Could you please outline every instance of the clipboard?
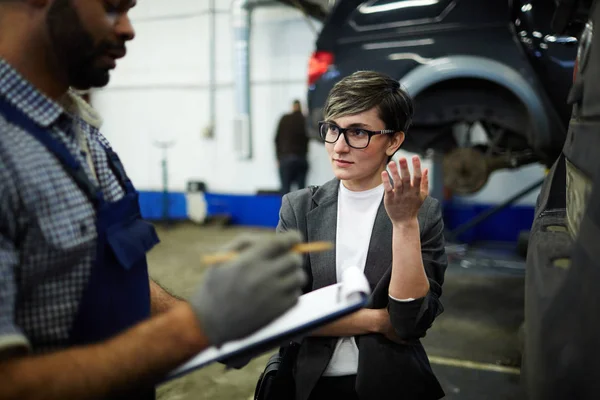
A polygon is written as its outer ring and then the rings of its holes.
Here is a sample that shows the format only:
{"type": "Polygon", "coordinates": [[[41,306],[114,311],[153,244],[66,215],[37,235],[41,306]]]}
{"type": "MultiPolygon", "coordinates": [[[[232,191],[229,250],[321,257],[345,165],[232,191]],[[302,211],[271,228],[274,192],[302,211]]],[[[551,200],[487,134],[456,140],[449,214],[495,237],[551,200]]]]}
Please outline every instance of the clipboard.
{"type": "Polygon", "coordinates": [[[343,272],[342,282],[313,291],[300,297],[298,303],[284,314],[253,334],[245,338],[223,344],[220,348],[210,347],[199,353],[194,357],[172,371],[162,380],[161,384],[180,377],[212,363],[238,357],[255,357],[289,340],[310,332],[317,328],[357,311],[365,306],[371,291],[368,281],[362,272],[357,267],[352,267],[343,272]]]}

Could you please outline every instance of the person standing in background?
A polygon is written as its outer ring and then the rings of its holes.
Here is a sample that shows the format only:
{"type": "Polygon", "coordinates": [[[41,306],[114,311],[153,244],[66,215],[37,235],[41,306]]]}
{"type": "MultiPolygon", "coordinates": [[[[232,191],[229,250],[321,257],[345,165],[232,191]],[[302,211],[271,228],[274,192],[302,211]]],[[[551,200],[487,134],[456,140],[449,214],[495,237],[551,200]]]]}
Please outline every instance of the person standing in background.
{"type": "Polygon", "coordinates": [[[283,116],[279,122],[276,135],[275,140],[282,194],[290,193],[292,184],[296,184],[298,189],[303,189],[306,185],[306,178],[309,166],[307,161],[308,143],[308,139],[305,126],[305,118],[302,112],[301,105],[299,100],[294,100],[293,105],[292,112],[283,116]]]}

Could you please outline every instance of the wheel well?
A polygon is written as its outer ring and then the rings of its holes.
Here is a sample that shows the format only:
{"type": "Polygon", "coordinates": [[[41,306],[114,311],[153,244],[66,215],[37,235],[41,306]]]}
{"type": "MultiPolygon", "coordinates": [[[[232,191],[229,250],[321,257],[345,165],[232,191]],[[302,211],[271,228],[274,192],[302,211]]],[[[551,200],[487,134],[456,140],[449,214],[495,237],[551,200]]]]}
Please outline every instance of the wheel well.
{"type": "Polygon", "coordinates": [[[426,96],[442,91],[450,91],[470,89],[480,89],[494,92],[504,98],[521,103],[520,99],[511,91],[504,86],[488,80],[476,78],[457,78],[455,79],[451,79],[438,82],[430,86],[418,93],[415,97],[426,96]]]}
{"type": "Polygon", "coordinates": [[[443,81],[435,84],[418,93],[414,98],[415,112],[412,126],[408,133],[404,148],[410,151],[423,152],[429,148],[446,151],[454,147],[451,135],[445,135],[443,131],[448,131],[456,123],[462,121],[469,122],[484,121],[504,129],[507,134],[504,146],[514,148],[529,148],[529,139],[532,129],[531,119],[526,107],[517,96],[508,89],[496,83],[482,79],[470,78],[460,78],[443,81]]]}

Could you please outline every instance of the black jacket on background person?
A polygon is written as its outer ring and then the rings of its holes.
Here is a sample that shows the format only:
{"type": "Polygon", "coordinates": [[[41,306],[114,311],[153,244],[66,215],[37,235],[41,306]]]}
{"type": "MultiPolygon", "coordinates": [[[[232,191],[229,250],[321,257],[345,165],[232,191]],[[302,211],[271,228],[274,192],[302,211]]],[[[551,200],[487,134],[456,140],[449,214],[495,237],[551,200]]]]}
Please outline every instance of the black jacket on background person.
{"type": "Polygon", "coordinates": [[[301,111],[297,111],[284,115],[279,122],[275,139],[277,159],[281,160],[283,157],[292,155],[302,157],[306,157],[308,149],[308,138],[306,134],[305,118],[301,111]]]}

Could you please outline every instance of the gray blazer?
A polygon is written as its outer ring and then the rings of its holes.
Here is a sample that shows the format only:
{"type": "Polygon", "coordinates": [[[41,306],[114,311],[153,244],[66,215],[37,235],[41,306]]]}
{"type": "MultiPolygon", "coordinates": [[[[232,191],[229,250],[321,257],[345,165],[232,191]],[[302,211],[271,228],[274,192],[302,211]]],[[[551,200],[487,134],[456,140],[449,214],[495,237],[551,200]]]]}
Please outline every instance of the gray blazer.
{"type": "MultiPolygon", "coordinates": [[[[388,290],[391,275],[392,255],[392,226],[382,201],[378,210],[369,246],[365,270],[372,292],[367,307],[376,309],[388,307],[391,322],[400,338],[406,340],[407,344],[400,345],[387,340],[383,335],[375,334],[356,336],[359,353],[359,362],[356,389],[361,400],[413,400],[435,400],[443,397],[444,393],[432,371],[426,354],[420,340],[443,309],[440,299],[447,262],[444,246],[443,225],[440,203],[428,196],[419,212],[418,217],[424,266],[430,282],[430,291],[425,297],[406,304],[389,299],[388,290]]],[[[336,241],[337,207],[339,180],[334,179],[321,186],[312,194],[308,188],[283,196],[277,231],[298,230],[303,233],[308,241],[336,241]]],[[[307,400],[310,394],[326,368],[333,354],[337,338],[327,337],[309,337],[304,339],[300,348],[294,372],[296,387],[296,400],[307,400]]],[[[305,256],[305,267],[312,277],[304,292],[314,290],[336,283],[336,260],[335,251],[315,253],[305,256]]]]}

